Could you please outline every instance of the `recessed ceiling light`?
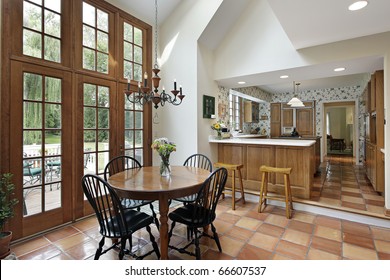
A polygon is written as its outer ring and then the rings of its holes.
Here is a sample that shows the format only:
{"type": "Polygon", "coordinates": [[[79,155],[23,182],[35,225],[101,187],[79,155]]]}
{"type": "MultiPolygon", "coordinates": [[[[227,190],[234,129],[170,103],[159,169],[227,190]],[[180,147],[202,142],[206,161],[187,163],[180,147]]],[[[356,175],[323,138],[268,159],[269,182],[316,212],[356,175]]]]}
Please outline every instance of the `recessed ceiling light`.
{"type": "Polygon", "coordinates": [[[348,7],[348,8],[350,11],[354,11],[362,9],[368,5],[368,1],[358,1],[356,2],[355,2],[348,7]]]}
{"type": "Polygon", "coordinates": [[[340,68],[335,68],[334,71],[336,72],[340,72],[346,70],[346,68],[344,67],[338,67],[340,68]]]}
{"type": "Polygon", "coordinates": [[[247,82],[243,81],[239,81],[238,84],[245,84],[247,82]]]}
{"type": "Polygon", "coordinates": [[[280,76],[281,79],[285,79],[289,77],[288,75],[284,75],[280,76]]]}

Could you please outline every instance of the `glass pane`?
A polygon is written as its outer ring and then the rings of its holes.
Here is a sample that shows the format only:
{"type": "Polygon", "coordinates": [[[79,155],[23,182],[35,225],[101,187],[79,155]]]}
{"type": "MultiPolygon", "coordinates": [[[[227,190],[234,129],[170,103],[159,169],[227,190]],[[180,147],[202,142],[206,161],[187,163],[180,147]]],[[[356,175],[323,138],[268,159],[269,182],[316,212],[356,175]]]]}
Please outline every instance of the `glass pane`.
{"type": "Polygon", "coordinates": [[[84,174],[96,174],[96,167],[95,160],[96,158],[94,153],[89,153],[91,154],[85,154],[84,157],[84,174]]]}
{"type": "Polygon", "coordinates": [[[135,128],[138,129],[142,129],[143,127],[143,113],[141,112],[135,112],[135,128]]]}
{"type": "MultiPolygon", "coordinates": [[[[51,157],[45,160],[46,171],[45,182],[46,183],[50,183],[57,182],[61,181],[61,158],[59,157],[51,157]]],[[[54,190],[53,189],[51,184],[50,190],[54,190]]],[[[60,186],[56,186],[55,189],[56,189],[60,186]]]]}
{"type": "Polygon", "coordinates": [[[46,77],[45,80],[45,87],[46,85],[45,94],[45,101],[49,102],[53,102],[60,103],[61,101],[61,79],[49,77],[46,77]]]}
{"type": "Polygon", "coordinates": [[[96,128],[96,110],[95,108],[91,108],[87,107],[88,108],[84,108],[84,128],[96,128]]]}
{"type": "Polygon", "coordinates": [[[124,95],[125,109],[130,110],[128,109],[133,109],[134,105],[133,103],[132,103],[128,100],[126,95],[124,95]]]}
{"type": "Polygon", "coordinates": [[[142,48],[135,46],[134,47],[134,62],[141,64],[142,64],[142,48]]]}
{"type": "Polygon", "coordinates": [[[97,53],[97,71],[103,73],[108,73],[108,55],[101,53],[97,53]]]}
{"type": "Polygon", "coordinates": [[[135,103],[135,110],[143,110],[143,105],[137,103],[136,105],[135,103]]]}
{"type": "Polygon", "coordinates": [[[100,107],[104,107],[108,108],[109,106],[109,88],[107,87],[102,86],[98,86],[98,106],[100,107]]]}
{"type": "Polygon", "coordinates": [[[132,63],[127,61],[124,61],[124,78],[127,79],[133,79],[132,70],[132,63]]]}
{"type": "Polygon", "coordinates": [[[140,163],[142,166],[143,164],[143,149],[136,149],[135,152],[135,157],[134,155],[135,159],[137,159],[140,163]]]}
{"type": "Polygon", "coordinates": [[[61,0],[45,0],[45,7],[52,10],[57,12],[60,13],[61,13],[61,0]]]}
{"type": "Polygon", "coordinates": [[[127,149],[134,148],[133,131],[131,130],[126,130],[125,133],[125,148],[127,149]]]}
{"type": "Polygon", "coordinates": [[[98,31],[97,34],[97,50],[101,51],[102,52],[108,53],[108,34],[103,32],[98,31]]]}
{"type": "Polygon", "coordinates": [[[25,157],[29,157],[40,156],[40,152],[42,140],[42,132],[40,131],[24,131],[23,134],[23,156],[25,157]]]}
{"type": "Polygon", "coordinates": [[[96,86],[91,84],[84,84],[84,105],[96,106],[96,86]]]}
{"type": "Polygon", "coordinates": [[[142,30],[138,29],[139,28],[134,27],[134,43],[140,46],[142,46],[142,30]]]}
{"type": "Polygon", "coordinates": [[[108,151],[109,149],[109,131],[107,130],[99,130],[98,133],[98,147],[99,151],[108,151]]]}
{"type": "Polygon", "coordinates": [[[47,211],[61,207],[61,191],[59,183],[53,183],[55,184],[46,185],[45,188],[45,211],[47,211]]]}
{"type": "Polygon", "coordinates": [[[61,62],[61,41],[58,39],[46,36],[44,37],[45,41],[45,46],[44,55],[44,59],[56,62],[61,62]]]}
{"type": "Polygon", "coordinates": [[[86,69],[91,70],[95,70],[95,52],[92,50],[85,48],[83,48],[83,68],[86,69]]]}
{"type": "Polygon", "coordinates": [[[61,130],[47,130],[45,133],[45,145],[49,150],[50,155],[60,155],[61,153],[61,130]]]}
{"type": "Polygon", "coordinates": [[[39,58],[42,58],[42,38],[40,33],[35,32],[24,29],[23,32],[23,54],[39,58]]]}
{"type": "Polygon", "coordinates": [[[98,128],[109,128],[109,109],[104,109],[100,108],[99,110],[98,108],[98,128]]]}
{"type": "Polygon", "coordinates": [[[54,128],[61,129],[61,105],[57,104],[46,104],[45,107],[45,128],[54,128]]]}
{"type": "Polygon", "coordinates": [[[61,16],[55,13],[45,10],[45,20],[44,27],[45,33],[56,37],[59,38],[61,37],[61,16]]]}
{"type": "Polygon", "coordinates": [[[133,59],[133,45],[130,43],[124,42],[124,59],[132,61],[133,59]]]}
{"type": "Polygon", "coordinates": [[[128,41],[129,42],[133,42],[133,29],[132,25],[128,24],[129,23],[124,23],[124,40],[128,41]]]}
{"type": "Polygon", "coordinates": [[[42,77],[43,76],[30,73],[24,73],[23,81],[24,81],[23,89],[24,93],[23,98],[27,100],[41,101],[42,99],[42,77]]]}
{"type": "Polygon", "coordinates": [[[126,111],[125,114],[125,129],[133,129],[134,127],[134,112],[132,111],[126,111]]]}
{"type": "Polygon", "coordinates": [[[23,26],[37,31],[42,31],[42,8],[24,1],[23,14],[23,26]]]}
{"type": "Polygon", "coordinates": [[[84,131],[84,151],[86,152],[91,151],[95,151],[96,149],[96,132],[94,131],[84,131]]]}
{"type": "Polygon", "coordinates": [[[27,216],[37,214],[42,212],[42,191],[40,187],[36,187],[38,188],[33,188],[25,189],[23,192],[23,200],[24,198],[23,205],[23,216],[27,216]]]}
{"type": "MultiPolygon", "coordinates": [[[[37,4],[41,6],[42,6],[42,0],[29,0],[29,1],[37,4]]],[[[46,0],[48,1],[50,0],[46,0]]]]}
{"type": "Polygon", "coordinates": [[[92,6],[84,2],[83,3],[83,23],[85,23],[94,27],[95,27],[95,8],[92,6]]]}
{"type": "Polygon", "coordinates": [[[105,153],[98,153],[98,173],[103,173],[104,171],[104,169],[107,164],[109,160],[109,153],[107,152],[103,152],[105,153]]]}
{"type": "Polygon", "coordinates": [[[136,64],[134,64],[134,76],[133,80],[142,82],[142,65],[136,64]]]}
{"type": "Polygon", "coordinates": [[[24,102],[23,123],[23,128],[28,129],[41,129],[42,127],[42,104],[34,102],[24,102]]]}
{"type": "Polygon", "coordinates": [[[126,156],[134,157],[134,150],[126,150],[125,153],[126,156]]]}
{"type": "Polygon", "coordinates": [[[97,10],[97,25],[98,29],[108,32],[108,15],[107,13],[100,10],[97,10]]]}
{"type": "Polygon", "coordinates": [[[95,29],[85,25],[83,25],[83,45],[91,48],[95,49],[95,29]]]}
{"type": "Polygon", "coordinates": [[[143,135],[142,131],[137,131],[139,130],[135,131],[135,146],[136,148],[143,147],[143,135]]]}

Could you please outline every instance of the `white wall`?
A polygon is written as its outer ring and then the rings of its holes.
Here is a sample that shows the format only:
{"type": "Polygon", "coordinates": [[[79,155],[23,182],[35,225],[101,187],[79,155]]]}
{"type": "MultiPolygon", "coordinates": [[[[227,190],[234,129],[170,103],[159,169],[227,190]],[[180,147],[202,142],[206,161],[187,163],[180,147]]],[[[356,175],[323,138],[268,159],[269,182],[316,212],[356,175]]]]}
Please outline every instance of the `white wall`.
{"type": "MultiPolygon", "coordinates": [[[[171,155],[171,163],[181,165],[189,155],[198,151],[198,132],[199,114],[202,109],[199,102],[203,94],[198,88],[198,46],[197,41],[223,0],[188,0],[182,2],[170,17],[164,22],[159,31],[159,56],[162,60],[160,64],[162,83],[168,91],[172,86],[174,79],[183,86],[183,92],[186,96],[180,106],[174,106],[167,104],[163,107],[153,111],[153,115],[157,112],[159,116],[159,124],[153,124],[154,137],[167,137],[177,144],[177,151],[171,155]]],[[[206,82],[201,84],[202,89],[209,90],[206,82]]],[[[154,164],[159,164],[154,156],[154,164]]]]}
{"type": "Polygon", "coordinates": [[[203,95],[214,96],[215,98],[215,115],[219,114],[218,113],[218,86],[216,82],[212,79],[213,75],[213,71],[214,55],[212,51],[205,47],[201,43],[198,46],[198,110],[197,118],[198,120],[198,129],[197,127],[198,135],[198,152],[204,154],[208,156],[212,162],[216,162],[218,158],[217,148],[215,144],[209,144],[208,139],[210,134],[214,134],[211,129],[211,125],[217,120],[215,119],[211,119],[203,118],[203,95]]]}

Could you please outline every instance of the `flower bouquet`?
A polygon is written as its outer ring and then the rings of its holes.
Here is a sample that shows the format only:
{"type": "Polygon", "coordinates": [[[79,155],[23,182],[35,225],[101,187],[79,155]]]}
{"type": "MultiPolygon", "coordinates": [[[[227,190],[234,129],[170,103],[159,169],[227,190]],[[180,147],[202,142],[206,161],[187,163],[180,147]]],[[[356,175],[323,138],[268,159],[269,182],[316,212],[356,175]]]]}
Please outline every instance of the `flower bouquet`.
{"type": "Polygon", "coordinates": [[[215,123],[210,127],[214,130],[217,131],[217,139],[222,139],[222,129],[226,127],[222,122],[219,121],[215,123]]]}
{"type": "Polygon", "coordinates": [[[157,151],[161,158],[160,168],[160,172],[161,176],[170,176],[170,165],[169,160],[170,154],[174,151],[176,151],[176,146],[173,142],[169,142],[167,138],[159,138],[154,140],[151,146],[153,150],[157,151]]]}

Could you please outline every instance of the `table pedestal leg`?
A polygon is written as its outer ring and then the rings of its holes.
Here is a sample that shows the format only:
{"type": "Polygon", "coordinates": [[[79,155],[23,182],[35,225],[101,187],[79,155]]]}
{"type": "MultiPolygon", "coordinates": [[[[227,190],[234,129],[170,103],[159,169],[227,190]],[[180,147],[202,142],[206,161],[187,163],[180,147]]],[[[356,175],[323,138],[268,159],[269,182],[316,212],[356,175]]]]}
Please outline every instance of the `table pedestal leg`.
{"type": "Polygon", "coordinates": [[[168,241],[169,243],[168,236],[168,207],[169,209],[168,202],[168,198],[164,196],[161,196],[159,200],[160,223],[160,243],[161,259],[163,260],[167,260],[168,258],[168,241]]]}

